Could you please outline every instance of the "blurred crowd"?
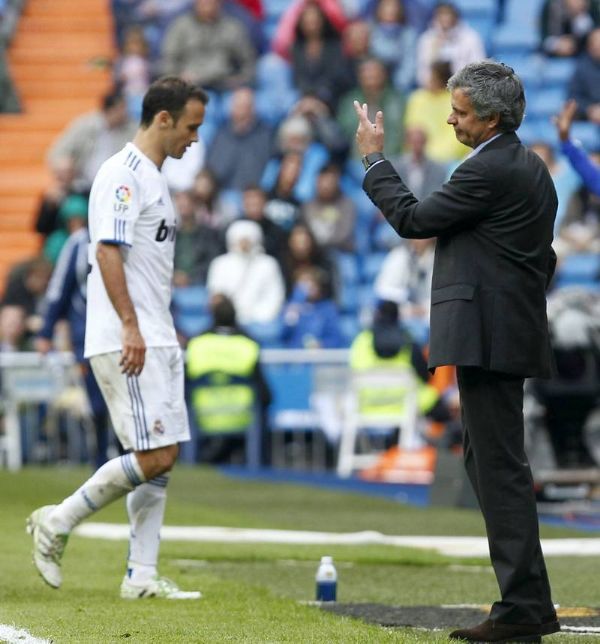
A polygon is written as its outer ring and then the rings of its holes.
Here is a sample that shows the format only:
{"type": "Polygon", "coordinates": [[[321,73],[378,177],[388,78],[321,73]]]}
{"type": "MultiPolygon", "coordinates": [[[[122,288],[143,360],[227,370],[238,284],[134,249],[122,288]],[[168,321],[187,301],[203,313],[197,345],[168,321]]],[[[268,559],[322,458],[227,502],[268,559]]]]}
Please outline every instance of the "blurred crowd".
{"type": "MultiPolygon", "coordinates": [[[[176,241],[174,317],[183,343],[206,328],[210,322],[208,304],[211,294],[221,293],[232,299],[239,324],[264,346],[344,348],[371,322],[377,301],[396,302],[404,325],[423,346],[427,344],[430,284],[435,240],[400,240],[361,191],[363,172],[354,142],[356,123],[353,100],[368,104],[371,119],[379,108],[385,112],[386,153],[418,199],[439,188],[468,152],[445,122],[450,109],[446,83],[451,74],[469,62],[502,54],[494,50],[493,40],[462,14],[461,2],[409,0],[112,0],[117,56],[112,63],[114,87],[95,112],[83,115],[70,124],[47,153],[53,181],[39,201],[35,229],[42,239],[40,256],[14,268],[5,286],[0,317],[0,338],[3,350],[30,349],[48,307],[46,285],[69,238],[85,225],[87,196],[98,166],[125,144],[137,125],[143,96],[152,79],[171,73],[203,86],[211,96],[199,141],[180,160],[168,159],[164,168],[182,224],[176,241]]],[[[577,99],[576,120],[600,125],[600,2],[596,0],[539,0],[537,56],[548,63],[568,58],[571,71],[564,81],[564,96],[577,99]]],[[[548,166],[559,196],[555,246],[561,261],[583,253],[598,258],[600,199],[562,154],[556,140],[531,140],[527,141],[548,166]]],[[[512,1],[489,0],[486,21],[495,28],[507,27],[512,1]]],[[[0,0],[0,15],[7,16],[11,1],[0,0]]],[[[589,281],[597,283],[600,263],[589,281]]],[[[68,346],[68,331],[58,337],[68,346]]]]}

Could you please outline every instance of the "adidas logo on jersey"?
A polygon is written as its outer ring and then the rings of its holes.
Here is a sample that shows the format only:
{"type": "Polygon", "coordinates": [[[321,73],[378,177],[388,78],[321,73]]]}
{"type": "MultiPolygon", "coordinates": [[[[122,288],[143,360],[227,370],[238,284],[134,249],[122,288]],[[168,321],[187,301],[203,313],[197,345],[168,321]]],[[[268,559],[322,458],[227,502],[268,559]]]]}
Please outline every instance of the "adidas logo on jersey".
{"type": "Polygon", "coordinates": [[[155,239],[158,242],[163,242],[167,240],[171,241],[175,241],[176,231],[176,225],[167,225],[165,219],[162,219],[158,227],[155,239]]]}

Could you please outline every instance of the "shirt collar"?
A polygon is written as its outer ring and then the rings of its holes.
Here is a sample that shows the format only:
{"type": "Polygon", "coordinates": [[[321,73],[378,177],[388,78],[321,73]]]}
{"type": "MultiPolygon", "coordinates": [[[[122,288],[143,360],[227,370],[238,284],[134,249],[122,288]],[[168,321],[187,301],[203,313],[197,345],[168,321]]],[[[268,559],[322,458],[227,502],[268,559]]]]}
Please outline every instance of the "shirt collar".
{"type": "Polygon", "coordinates": [[[483,148],[496,139],[502,135],[503,133],[501,132],[480,144],[475,148],[467,155],[466,159],[468,159],[478,154],[483,148]]]}

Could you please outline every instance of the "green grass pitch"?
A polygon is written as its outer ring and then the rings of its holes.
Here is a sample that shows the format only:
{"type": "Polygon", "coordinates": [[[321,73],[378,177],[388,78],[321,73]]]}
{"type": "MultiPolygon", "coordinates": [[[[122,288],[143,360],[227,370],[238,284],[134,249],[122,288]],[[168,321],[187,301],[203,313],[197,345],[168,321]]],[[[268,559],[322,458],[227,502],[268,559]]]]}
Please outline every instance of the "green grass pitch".
{"type": "MultiPolygon", "coordinates": [[[[24,520],[34,507],[59,500],[87,478],[88,471],[81,468],[55,467],[12,473],[0,470],[0,624],[26,629],[33,636],[61,643],[168,643],[273,642],[322,643],[445,642],[448,631],[424,631],[402,628],[386,628],[328,613],[305,603],[314,599],[314,575],[321,555],[332,554],[338,567],[338,601],[399,605],[488,604],[497,599],[496,583],[487,560],[450,558],[423,551],[380,546],[308,546],[166,542],[162,543],[160,573],[175,579],[183,589],[200,589],[205,596],[199,601],[182,602],[150,600],[127,602],[117,597],[127,551],[127,543],[72,537],[64,558],[64,585],[58,592],[44,585],[31,564],[31,541],[24,531],[24,520]]],[[[211,469],[177,467],[171,478],[165,523],[171,525],[199,525],[331,531],[377,530],[386,534],[484,535],[480,514],[469,510],[417,508],[359,495],[325,491],[305,486],[246,482],[228,478],[211,469]]],[[[556,602],[564,606],[600,606],[599,562],[594,558],[564,557],[547,560],[556,602]]],[[[93,521],[126,523],[124,502],[118,502],[94,516],[93,521]]],[[[597,637],[560,634],[545,639],[549,644],[599,642],[597,637]]],[[[591,535],[557,528],[542,527],[544,538],[591,535]]]]}

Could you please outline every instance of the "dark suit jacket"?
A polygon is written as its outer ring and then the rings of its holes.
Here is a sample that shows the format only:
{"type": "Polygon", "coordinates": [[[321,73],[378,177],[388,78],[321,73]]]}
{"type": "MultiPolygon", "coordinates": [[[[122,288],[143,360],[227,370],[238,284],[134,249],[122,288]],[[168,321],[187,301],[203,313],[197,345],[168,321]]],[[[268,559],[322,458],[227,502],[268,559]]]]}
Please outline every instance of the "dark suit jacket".
{"type": "Polygon", "coordinates": [[[551,375],[551,356],[547,325],[545,291],[554,270],[556,258],[551,248],[553,225],[557,207],[557,196],[550,176],[542,161],[522,145],[515,133],[507,133],[492,141],[476,155],[464,161],[441,189],[420,202],[409,191],[388,161],[378,163],[365,174],[364,189],[400,236],[410,238],[438,237],[432,284],[429,368],[444,365],[475,366],[516,375],[546,377],[551,375]]]}

